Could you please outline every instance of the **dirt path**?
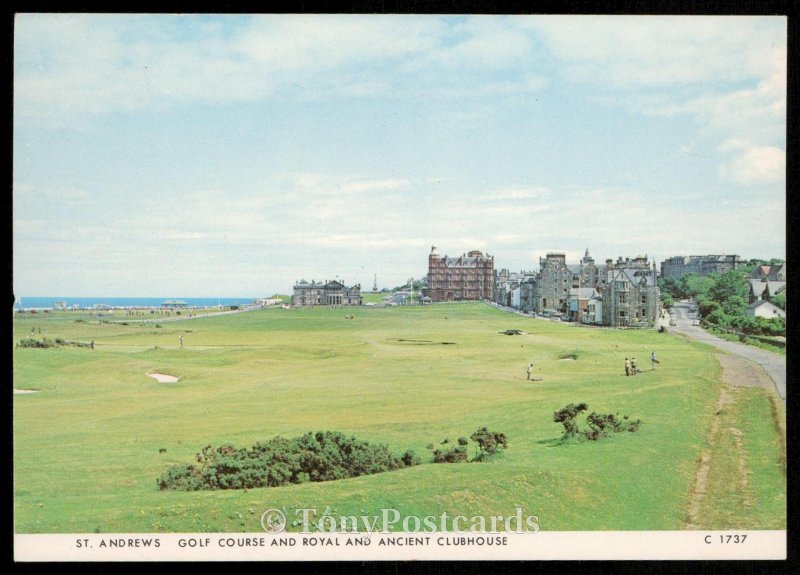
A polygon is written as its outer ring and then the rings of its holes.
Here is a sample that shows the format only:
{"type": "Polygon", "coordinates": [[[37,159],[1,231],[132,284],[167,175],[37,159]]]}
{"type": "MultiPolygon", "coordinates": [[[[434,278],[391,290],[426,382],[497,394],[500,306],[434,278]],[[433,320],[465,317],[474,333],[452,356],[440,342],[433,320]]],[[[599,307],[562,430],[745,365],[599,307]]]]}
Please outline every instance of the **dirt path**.
{"type": "MultiPolygon", "coordinates": [[[[708,433],[708,446],[701,451],[693,487],[690,496],[685,529],[702,529],[702,511],[708,491],[708,476],[714,462],[713,457],[714,448],[723,443],[732,443],[736,461],[736,476],[729,479],[741,493],[746,494],[749,481],[749,472],[742,438],[743,432],[734,425],[726,425],[722,423],[723,419],[719,415],[736,401],[736,388],[749,387],[759,387],[769,390],[773,389],[773,381],[760,365],[736,355],[725,353],[717,353],[716,357],[722,368],[721,378],[724,385],[721,390],[715,408],[715,415],[708,433]],[[733,441],[724,441],[731,437],[733,441]]],[[[785,454],[785,429],[782,429],[774,411],[775,405],[773,399],[773,417],[781,437],[782,446],[785,454]]],[[[742,502],[745,506],[752,505],[750,498],[745,496],[742,502]]]]}

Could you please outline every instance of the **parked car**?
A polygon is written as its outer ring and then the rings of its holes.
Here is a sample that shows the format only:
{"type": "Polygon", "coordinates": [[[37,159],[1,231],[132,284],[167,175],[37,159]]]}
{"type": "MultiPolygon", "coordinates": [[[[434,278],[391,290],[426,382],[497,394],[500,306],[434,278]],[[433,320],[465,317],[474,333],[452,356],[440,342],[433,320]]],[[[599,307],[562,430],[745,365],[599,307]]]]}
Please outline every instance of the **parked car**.
{"type": "Polygon", "coordinates": [[[692,325],[695,326],[699,326],[700,324],[700,320],[698,319],[696,319],[692,321],[692,325]]]}

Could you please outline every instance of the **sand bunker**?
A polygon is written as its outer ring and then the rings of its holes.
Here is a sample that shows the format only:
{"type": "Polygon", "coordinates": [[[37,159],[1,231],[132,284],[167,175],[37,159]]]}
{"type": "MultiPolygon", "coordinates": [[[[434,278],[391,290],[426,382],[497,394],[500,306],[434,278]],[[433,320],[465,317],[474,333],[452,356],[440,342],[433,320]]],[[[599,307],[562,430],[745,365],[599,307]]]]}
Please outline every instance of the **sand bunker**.
{"type": "Polygon", "coordinates": [[[16,389],[16,387],[13,391],[14,395],[21,394],[27,394],[38,393],[39,391],[40,390],[26,389],[16,389]]]}
{"type": "Polygon", "coordinates": [[[156,379],[160,383],[177,383],[180,379],[179,377],[171,375],[158,373],[148,373],[147,375],[152,378],[156,379]]]}

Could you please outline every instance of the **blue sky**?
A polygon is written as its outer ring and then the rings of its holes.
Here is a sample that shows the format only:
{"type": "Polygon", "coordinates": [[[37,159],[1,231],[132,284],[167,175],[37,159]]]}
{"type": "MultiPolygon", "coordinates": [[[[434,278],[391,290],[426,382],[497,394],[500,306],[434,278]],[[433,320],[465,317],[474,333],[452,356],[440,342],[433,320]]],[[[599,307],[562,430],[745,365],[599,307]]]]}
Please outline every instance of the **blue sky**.
{"type": "Polygon", "coordinates": [[[555,249],[576,263],[587,247],[596,259],[643,255],[661,260],[674,255],[735,253],[747,258],[785,257],[786,19],[782,17],[520,16],[221,16],[21,14],[15,23],[14,151],[14,288],[17,295],[243,297],[289,293],[295,280],[334,279],[388,288],[425,274],[431,245],[452,256],[476,249],[495,255],[496,268],[537,270],[539,257],[555,249]]]}

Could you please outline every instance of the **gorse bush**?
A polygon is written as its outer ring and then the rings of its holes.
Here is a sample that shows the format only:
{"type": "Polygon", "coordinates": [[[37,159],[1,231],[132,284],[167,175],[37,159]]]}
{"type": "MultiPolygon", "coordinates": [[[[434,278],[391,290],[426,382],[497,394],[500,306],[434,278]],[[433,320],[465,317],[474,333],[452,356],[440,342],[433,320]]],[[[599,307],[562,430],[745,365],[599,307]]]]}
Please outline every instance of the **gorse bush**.
{"type": "Polygon", "coordinates": [[[21,340],[17,345],[18,347],[27,348],[51,348],[67,346],[80,347],[89,347],[89,344],[66,340],[57,336],[54,340],[47,339],[39,340],[32,338],[26,338],[21,340]]]}
{"type": "Polygon", "coordinates": [[[209,444],[198,453],[194,464],[173,466],[157,479],[159,489],[183,490],[183,491],[269,487],[300,483],[328,481],[395,470],[421,463],[421,459],[408,449],[401,457],[393,456],[385,445],[377,445],[337,432],[328,431],[287,439],[278,436],[268,441],[257,443],[248,449],[225,445],[215,448],[209,444]]]}
{"type": "Polygon", "coordinates": [[[629,416],[624,415],[621,420],[617,414],[600,414],[593,411],[586,419],[590,429],[583,432],[585,437],[590,440],[597,440],[607,436],[611,432],[616,433],[625,431],[634,432],[638,430],[642,423],[640,419],[634,421],[630,420],[629,416]]]}
{"type": "Polygon", "coordinates": [[[588,406],[585,402],[577,404],[569,404],[558,411],[554,412],[553,418],[554,422],[561,423],[564,428],[562,440],[579,437],[594,441],[607,437],[611,433],[617,433],[626,431],[631,432],[638,431],[643,422],[639,419],[631,420],[628,415],[623,415],[621,419],[618,414],[604,414],[593,412],[587,416],[586,421],[590,429],[580,430],[575,419],[579,414],[588,410],[588,406]]]}
{"type": "MultiPolygon", "coordinates": [[[[488,431],[487,427],[482,427],[471,435],[470,439],[477,444],[479,451],[472,460],[474,462],[480,462],[494,455],[500,450],[504,449],[507,445],[507,439],[505,433],[488,431]]],[[[434,463],[456,463],[469,461],[468,450],[469,440],[465,437],[460,437],[457,441],[457,445],[447,448],[440,448],[433,450],[433,458],[434,463]]],[[[451,442],[447,438],[440,444],[444,446],[451,442]]],[[[434,449],[431,443],[427,448],[434,449]]]]}
{"type": "Polygon", "coordinates": [[[31,338],[25,338],[18,342],[18,347],[27,348],[50,348],[55,347],[59,344],[51,340],[39,340],[31,338]]]}
{"type": "Polygon", "coordinates": [[[479,452],[475,459],[479,461],[496,454],[498,450],[505,449],[507,445],[507,438],[505,434],[500,432],[494,432],[490,431],[485,427],[481,427],[469,437],[478,444],[479,452]]]}
{"type": "MultiPolygon", "coordinates": [[[[457,444],[453,447],[436,449],[433,451],[434,463],[451,463],[466,462],[468,459],[467,444],[465,438],[460,438],[457,444]],[[462,444],[462,439],[465,441],[462,444]]],[[[449,444],[449,439],[445,439],[441,445],[445,445],[449,444]]]]}
{"type": "Polygon", "coordinates": [[[575,419],[578,414],[588,409],[588,405],[585,403],[576,404],[569,404],[563,408],[556,412],[554,412],[553,418],[555,422],[563,423],[564,431],[561,439],[566,439],[574,437],[578,434],[578,427],[575,419]]]}

